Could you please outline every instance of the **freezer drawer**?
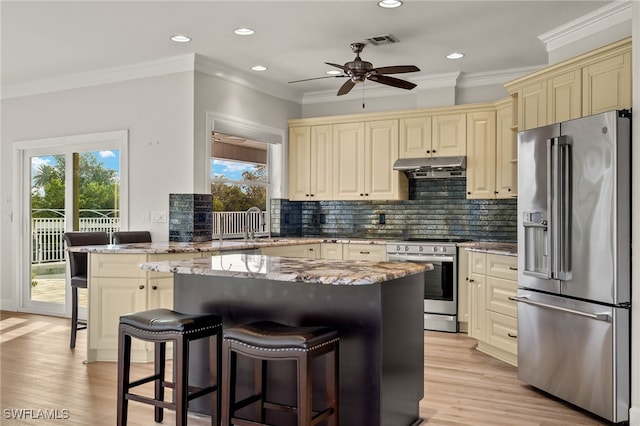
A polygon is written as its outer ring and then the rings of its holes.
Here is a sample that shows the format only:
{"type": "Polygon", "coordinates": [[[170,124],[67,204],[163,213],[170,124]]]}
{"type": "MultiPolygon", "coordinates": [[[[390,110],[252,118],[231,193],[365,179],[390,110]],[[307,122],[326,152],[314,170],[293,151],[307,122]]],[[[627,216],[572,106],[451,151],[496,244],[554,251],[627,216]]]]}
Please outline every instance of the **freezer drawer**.
{"type": "Polygon", "coordinates": [[[629,309],[618,308],[574,300],[552,295],[518,289],[518,377],[529,384],[583,408],[613,422],[628,421],[630,387],[630,346],[629,309]]]}

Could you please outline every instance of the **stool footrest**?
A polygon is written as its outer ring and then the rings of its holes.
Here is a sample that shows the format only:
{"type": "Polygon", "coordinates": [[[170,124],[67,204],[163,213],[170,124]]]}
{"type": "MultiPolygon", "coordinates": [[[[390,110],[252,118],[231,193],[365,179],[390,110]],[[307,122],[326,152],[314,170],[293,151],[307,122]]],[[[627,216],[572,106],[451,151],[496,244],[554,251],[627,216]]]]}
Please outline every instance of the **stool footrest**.
{"type": "Polygon", "coordinates": [[[241,409],[262,399],[262,394],[255,394],[235,403],[234,406],[234,410],[238,410],[241,409]]]}
{"type": "Polygon", "coordinates": [[[129,385],[129,389],[139,386],[146,383],[160,379],[162,377],[159,375],[155,375],[151,376],[145,377],[130,383],[129,385]]]}
{"type": "Polygon", "coordinates": [[[135,394],[128,393],[125,396],[126,399],[143,403],[149,404],[157,407],[169,409],[175,409],[175,403],[167,401],[160,401],[153,398],[135,394]]]}

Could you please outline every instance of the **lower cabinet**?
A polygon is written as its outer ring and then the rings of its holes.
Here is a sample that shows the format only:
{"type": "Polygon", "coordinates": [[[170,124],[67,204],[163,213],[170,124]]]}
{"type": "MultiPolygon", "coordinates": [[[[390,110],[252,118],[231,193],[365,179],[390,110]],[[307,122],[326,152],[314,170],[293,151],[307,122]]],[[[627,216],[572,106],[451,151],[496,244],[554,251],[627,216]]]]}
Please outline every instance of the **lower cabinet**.
{"type": "Polygon", "coordinates": [[[468,335],[478,341],[477,349],[517,367],[517,304],[508,298],[515,296],[517,291],[517,256],[501,255],[475,251],[469,253],[469,280],[468,284],[469,312],[468,335]]]}
{"type": "Polygon", "coordinates": [[[352,260],[381,261],[387,261],[386,245],[382,244],[378,245],[368,244],[348,243],[343,245],[343,259],[348,260],[352,260]]]}
{"type": "MultiPolygon", "coordinates": [[[[108,254],[92,253],[89,257],[88,274],[89,278],[88,295],[88,338],[87,361],[117,361],[119,317],[127,313],[158,308],[172,309],[173,305],[173,274],[167,273],[147,272],[140,269],[138,264],[151,261],[179,260],[200,257],[200,253],[144,254],[108,254]]],[[[135,339],[132,343],[132,362],[149,362],[153,360],[153,344],[147,343],[135,339]]]]}

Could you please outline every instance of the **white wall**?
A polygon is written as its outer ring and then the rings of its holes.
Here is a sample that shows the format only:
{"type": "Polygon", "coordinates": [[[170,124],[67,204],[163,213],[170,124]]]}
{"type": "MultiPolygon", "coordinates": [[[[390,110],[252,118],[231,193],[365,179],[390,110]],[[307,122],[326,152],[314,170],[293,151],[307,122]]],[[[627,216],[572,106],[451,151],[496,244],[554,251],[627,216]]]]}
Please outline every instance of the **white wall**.
{"type": "Polygon", "coordinates": [[[183,72],[161,76],[32,96],[2,100],[2,142],[0,198],[3,202],[0,248],[1,277],[0,300],[4,309],[14,308],[17,302],[14,289],[12,255],[12,223],[9,219],[10,211],[16,212],[16,202],[9,206],[5,201],[11,196],[14,167],[12,163],[12,142],[16,141],[119,130],[129,130],[129,228],[151,230],[154,240],[168,240],[168,224],[143,222],[143,218],[152,210],[168,210],[168,194],[172,192],[193,192],[193,72],[183,72]]]}

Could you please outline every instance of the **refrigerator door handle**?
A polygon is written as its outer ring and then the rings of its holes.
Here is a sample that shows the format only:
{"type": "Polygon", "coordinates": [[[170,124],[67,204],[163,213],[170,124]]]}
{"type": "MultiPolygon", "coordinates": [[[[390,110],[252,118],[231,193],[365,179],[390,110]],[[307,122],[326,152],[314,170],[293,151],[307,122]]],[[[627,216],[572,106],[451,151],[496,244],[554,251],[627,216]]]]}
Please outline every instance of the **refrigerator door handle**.
{"type": "Polygon", "coordinates": [[[534,306],[563,312],[581,316],[600,321],[610,322],[611,316],[607,313],[593,313],[580,311],[568,308],[560,307],[560,306],[543,303],[530,300],[527,296],[513,296],[508,298],[510,300],[528,304],[534,306]]]}
{"type": "Polygon", "coordinates": [[[549,151],[548,178],[548,189],[551,217],[551,278],[566,281],[572,279],[571,266],[571,224],[572,182],[571,139],[565,135],[549,139],[547,146],[549,151]]]}

